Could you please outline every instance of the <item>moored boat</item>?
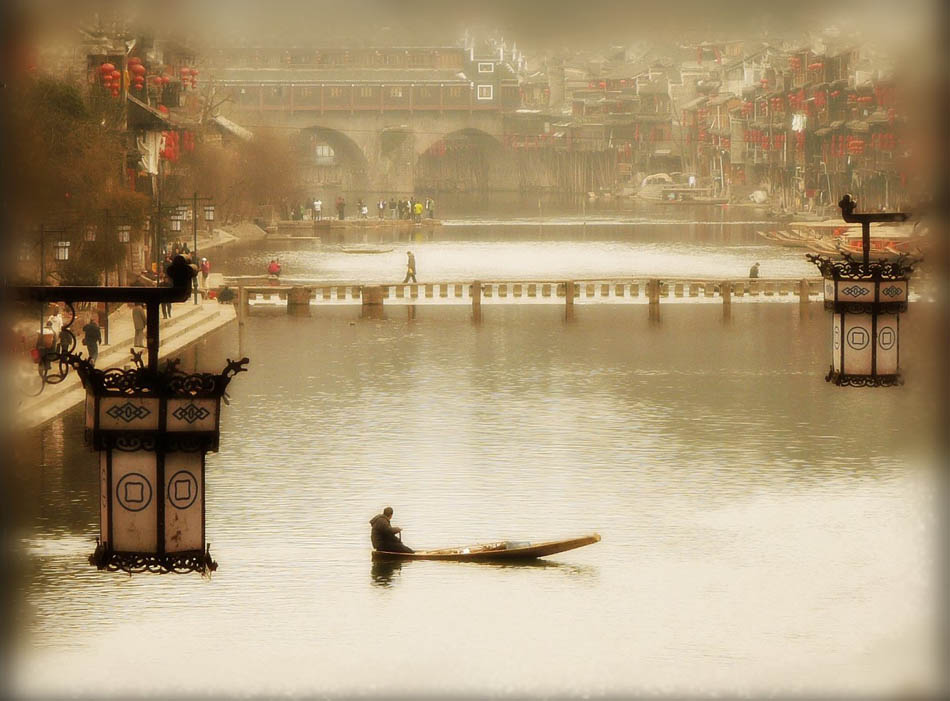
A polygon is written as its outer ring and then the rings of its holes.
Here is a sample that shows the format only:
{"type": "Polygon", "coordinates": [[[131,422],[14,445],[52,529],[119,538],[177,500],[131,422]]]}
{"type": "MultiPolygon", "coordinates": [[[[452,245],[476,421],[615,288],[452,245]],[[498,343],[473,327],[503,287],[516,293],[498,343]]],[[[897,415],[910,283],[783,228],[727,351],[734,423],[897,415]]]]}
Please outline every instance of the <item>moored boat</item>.
{"type": "Polygon", "coordinates": [[[472,561],[528,560],[567,551],[601,541],[600,535],[595,533],[578,538],[535,543],[515,541],[502,541],[461,547],[431,550],[420,550],[413,553],[402,553],[379,551],[373,551],[372,556],[374,560],[427,560],[472,561]]]}
{"type": "Polygon", "coordinates": [[[357,246],[348,247],[340,246],[340,251],[349,254],[378,254],[393,252],[393,247],[385,248],[361,247],[357,246]]]}

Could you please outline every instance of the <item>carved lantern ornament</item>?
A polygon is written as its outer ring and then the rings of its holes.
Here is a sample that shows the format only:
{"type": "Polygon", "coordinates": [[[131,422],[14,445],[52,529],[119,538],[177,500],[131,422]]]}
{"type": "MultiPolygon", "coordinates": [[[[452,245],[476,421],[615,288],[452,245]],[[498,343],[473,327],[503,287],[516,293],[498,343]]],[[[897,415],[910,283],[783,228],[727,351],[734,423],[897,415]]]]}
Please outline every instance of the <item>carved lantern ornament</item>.
{"type": "Polygon", "coordinates": [[[164,372],[150,372],[136,355],[137,368],[97,370],[84,360],[74,363],[86,387],[85,436],[87,444],[100,453],[100,531],[96,550],[89,561],[100,569],[161,572],[212,571],[217,568],[205,539],[205,453],[218,450],[221,400],[232,377],[245,369],[248,360],[230,361],[220,374],[204,373],[187,374],[178,370],[176,361],[167,363],[164,372]]]}
{"type": "Polygon", "coordinates": [[[909,278],[917,261],[906,255],[901,255],[895,259],[871,261],[869,257],[869,224],[873,221],[905,221],[908,215],[900,213],[882,213],[854,214],[854,199],[847,195],[840,204],[846,222],[862,222],[864,238],[864,260],[855,260],[846,251],[840,259],[811,254],[805,256],[818,267],[824,279],[824,307],[832,312],[832,362],[825,380],[843,386],[891,386],[901,384],[899,343],[900,313],[907,310],[909,278]]]}

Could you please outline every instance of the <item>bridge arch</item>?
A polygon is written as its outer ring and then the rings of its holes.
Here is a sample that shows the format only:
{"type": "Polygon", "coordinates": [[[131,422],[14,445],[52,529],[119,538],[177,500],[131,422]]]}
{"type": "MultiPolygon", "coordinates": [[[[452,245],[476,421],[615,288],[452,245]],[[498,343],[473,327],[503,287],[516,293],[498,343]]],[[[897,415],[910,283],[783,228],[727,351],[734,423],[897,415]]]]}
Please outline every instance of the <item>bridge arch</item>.
{"type": "Polygon", "coordinates": [[[492,134],[477,128],[464,128],[443,134],[421,134],[416,137],[417,155],[415,170],[415,188],[433,191],[469,191],[490,189],[498,184],[505,169],[505,153],[501,142],[492,134]]]}
{"type": "Polygon", "coordinates": [[[303,169],[305,181],[315,188],[336,188],[355,191],[367,189],[369,181],[369,164],[364,147],[343,131],[325,126],[316,125],[302,128],[294,137],[294,146],[303,169]]]}

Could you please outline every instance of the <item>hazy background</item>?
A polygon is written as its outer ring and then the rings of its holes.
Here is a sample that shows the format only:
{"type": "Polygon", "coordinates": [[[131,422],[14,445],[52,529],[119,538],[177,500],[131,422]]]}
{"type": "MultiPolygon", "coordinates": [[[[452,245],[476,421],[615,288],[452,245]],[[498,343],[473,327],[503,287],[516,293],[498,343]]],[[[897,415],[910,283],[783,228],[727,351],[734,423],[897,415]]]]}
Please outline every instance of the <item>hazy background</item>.
{"type": "MultiPolygon", "coordinates": [[[[694,40],[737,37],[769,39],[795,38],[811,32],[818,42],[822,31],[832,25],[846,35],[851,32],[895,55],[915,97],[911,109],[920,125],[915,146],[920,170],[933,179],[937,221],[945,225],[948,91],[948,17],[945,3],[924,1],[820,2],[630,2],[593,0],[530,2],[484,0],[467,4],[429,0],[396,1],[356,0],[341,2],[291,0],[251,1],[84,2],[59,0],[5,1],[0,8],[0,78],[4,90],[33,68],[41,55],[69,37],[78,25],[101,24],[153,29],[154,34],[177,35],[199,49],[233,43],[340,46],[451,44],[467,32],[500,32],[528,53],[551,54],[585,48],[594,49],[652,39],[694,40]]],[[[931,417],[941,442],[937,454],[947,457],[948,382],[945,362],[935,390],[940,404],[931,417]]],[[[0,251],[6,257],[7,222],[20,203],[9,195],[17,175],[2,165],[6,160],[0,156],[4,187],[0,210],[0,251]]],[[[0,513],[8,521],[18,495],[10,492],[7,471],[2,472],[0,513]]],[[[944,287],[937,311],[943,320],[944,338],[937,341],[934,351],[946,357],[948,319],[944,287]]],[[[935,257],[947,276],[946,228],[942,229],[935,257]]],[[[0,125],[4,153],[23,135],[8,131],[5,119],[0,125]]],[[[6,573],[10,549],[3,548],[0,570],[6,573]]],[[[6,594],[21,583],[3,576],[6,594]]],[[[9,619],[5,609],[0,615],[5,633],[9,619]]],[[[0,678],[8,661],[3,655],[0,678]]],[[[946,607],[940,613],[946,623],[946,607]]],[[[946,587],[934,588],[945,595],[946,587]]]]}

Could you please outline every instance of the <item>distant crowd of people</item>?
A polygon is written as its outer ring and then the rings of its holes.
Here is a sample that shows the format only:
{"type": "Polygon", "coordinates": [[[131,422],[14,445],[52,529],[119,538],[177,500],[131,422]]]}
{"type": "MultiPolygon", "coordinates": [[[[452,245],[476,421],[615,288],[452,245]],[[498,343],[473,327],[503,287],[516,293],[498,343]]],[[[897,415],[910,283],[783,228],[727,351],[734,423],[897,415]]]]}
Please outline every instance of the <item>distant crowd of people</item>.
{"type": "MultiPolygon", "coordinates": [[[[423,217],[433,219],[435,201],[430,197],[417,200],[414,196],[405,199],[393,197],[378,200],[375,204],[375,208],[378,219],[384,219],[421,221],[423,217]]],[[[305,213],[309,210],[310,218],[315,221],[321,221],[323,217],[324,203],[320,198],[313,198],[307,205],[299,204],[290,208],[290,215],[292,220],[302,220],[306,219],[305,213]]],[[[345,220],[347,204],[344,196],[340,195],[335,198],[334,207],[338,220],[345,220]]],[[[357,218],[366,219],[370,217],[370,204],[359,197],[356,204],[356,212],[357,218]]]]}

